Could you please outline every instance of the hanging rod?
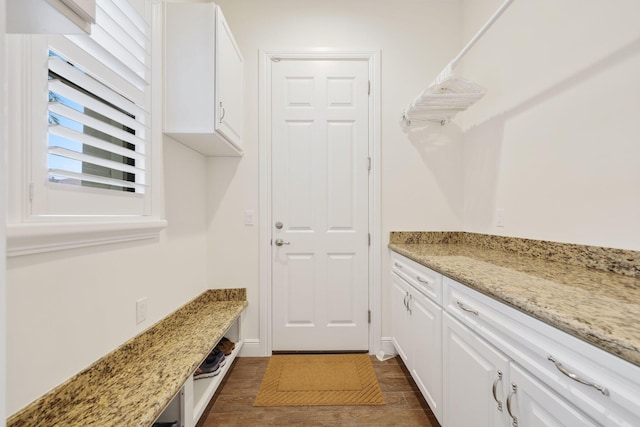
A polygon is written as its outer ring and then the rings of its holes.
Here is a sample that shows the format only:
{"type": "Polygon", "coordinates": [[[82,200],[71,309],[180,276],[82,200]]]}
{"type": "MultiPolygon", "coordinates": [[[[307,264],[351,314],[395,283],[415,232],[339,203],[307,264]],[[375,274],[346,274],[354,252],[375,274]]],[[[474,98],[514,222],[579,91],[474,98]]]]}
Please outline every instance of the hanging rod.
{"type": "Polygon", "coordinates": [[[494,13],[486,23],[481,28],[467,44],[460,52],[450,63],[451,69],[453,69],[464,56],[487,31],[511,4],[515,0],[506,0],[494,13]]]}
{"type": "Polygon", "coordinates": [[[405,110],[402,114],[402,121],[404,121],[407,126],[411,126],[412,121],[421,122],[428,122],[437,123],[441,125],[441,126],[445,126],[448,122],[450,120],[446,119],[423,119],[415,118],[411,119],[407,116],[407,112],[405,110]]]}
{"type": "Polygon", "coordinates": [[[449,76],[453,70],[466,54],[477,42],[489,29],[511,4],[515,0],[505,0],[489,19],[472,38],[463,48],[454,59],[449,62],[436,78],[432,84],[438,84],[443,79],[449,76]]]}

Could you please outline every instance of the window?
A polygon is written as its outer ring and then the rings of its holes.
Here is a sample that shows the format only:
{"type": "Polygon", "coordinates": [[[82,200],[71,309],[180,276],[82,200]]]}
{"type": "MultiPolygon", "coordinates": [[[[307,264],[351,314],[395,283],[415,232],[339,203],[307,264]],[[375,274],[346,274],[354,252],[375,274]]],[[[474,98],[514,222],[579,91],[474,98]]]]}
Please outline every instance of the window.
{"type": "Polygon", "coordinates": [[[21,177],[22,212],[10,214],[9,236],[11,253],[11,238],[28,236],[32,239],[45,229],[48,235],[76,233],[81,229],[88,234],[93,227],[100,232],[100,240],[84,235],[82,246],[92,244],[92,240],[108,242],[113,239],[105,236],[105,230],[120,230],[115,241],[151,236],[148,232],[165,226],[157,214],[157,205],[152,204],[152,166],[154,162],[152,142],[152,102],[155,98],[152,91],[152,38],[158,39],[157,33],[152,37],[150,22],[151,8],[160,6],[144,2],[146,9],[143,17],[127,0],[97,0],[96,23],[92,25],[91,35],[19,35],[10,45],[15,58],[23,58],[20,66],[15,65],[12,83],[21,88],[14,93],[13,107],[18,105],[20,129],[9,134],[22,142],[23,170],[11,173],[12,178],[21,177]],[[135,232],[140,227],[147,231],[135,232]]]}
{"type": "MultiPolygon", "coordinates": [[[[98,0],[92,35],[46,36],[46,47],[40,43],[34,43],[34,59],[40,57],[46,48],[46,76],[38,77],[47,79],[47,101],[46,145],[41,144],[42,133],[32,139],[33,148],[31,216],[90,215],[149,215],[149,206],[145,201],[149,180],[150,132],[149,128],[150,54],[149,25],[126,1],[98,0]],[[48,168],[42,170],[44,155],[48,168]]],[[[33,103],[37,105],[43,98],[43,94],[35,92],[33,103]]]]}
{"type": "Polygon", "coordinates": [[[145,141],[137,136],[140,126],[136,120],[137,106],[92,78],[66,59],[49,49],[48,95],[49,102],[48,113],[48,182],[72,185],[78,185],[111,190],[144,193],[146,179],[145,166],[145,141]]]}

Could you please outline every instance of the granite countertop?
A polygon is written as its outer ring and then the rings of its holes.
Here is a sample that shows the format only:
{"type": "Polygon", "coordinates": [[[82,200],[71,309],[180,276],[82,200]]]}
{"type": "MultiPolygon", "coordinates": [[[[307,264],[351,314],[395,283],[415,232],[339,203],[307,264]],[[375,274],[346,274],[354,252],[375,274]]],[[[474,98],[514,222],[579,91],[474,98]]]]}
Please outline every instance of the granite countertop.
{"type": "Polygon", "coordinates": [[[239,316],[247,305],[245,289],[222,289],[207,291],[95,363],[74,377],[7,419],[7,427],[32,426],[104,426],[149,427],[157,418],[227,330],[239,316]]]}
{"type": "MultiPolygon", "coordinates": [[[[407,232],[400,238],[392,233],[390,249],[455,280],[636,365],[640,366],[640,327],[637,322],[640,317],[640,281],[635,264],[640,253],[633,251],[610,250],[617,253],[607,259],[597,259],[604,248],[582,247],[567,244],[565,251],[560,243],[549,242],[556,248],[533,256],[528,250],[514,250],[510,244],[507,250],[499,244],[486,245],[478,242],[478,235],[460,237],[452,239],[423,239],[407,238],[407,232]],[[609,271],[605,271],[592,267],[585,267],[582,261],[575,261],[586,253],[591,263],[609,271]]],[[[532,241],[537,245],[544,248],[544,241],[532,241]]]]}

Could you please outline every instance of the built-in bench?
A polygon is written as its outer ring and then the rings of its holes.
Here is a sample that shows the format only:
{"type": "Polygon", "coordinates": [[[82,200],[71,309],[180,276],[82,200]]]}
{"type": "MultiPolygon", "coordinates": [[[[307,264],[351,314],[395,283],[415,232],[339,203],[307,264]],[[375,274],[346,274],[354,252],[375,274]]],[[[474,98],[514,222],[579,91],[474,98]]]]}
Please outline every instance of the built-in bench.
{"type": "Polygon", "coordinates": [[[124,344],[66,382],[51,391],[7,419],[7,427],[63,425],[67,427],[96,425],[105,426],[149,427],[153,424],[182,389],[186,381],[192,381],[192,375],[212,349],[234,324],[237,329],[241,314],[247,305],[245,289],[216,289],[205,292],[147,330],[124,344]]]}

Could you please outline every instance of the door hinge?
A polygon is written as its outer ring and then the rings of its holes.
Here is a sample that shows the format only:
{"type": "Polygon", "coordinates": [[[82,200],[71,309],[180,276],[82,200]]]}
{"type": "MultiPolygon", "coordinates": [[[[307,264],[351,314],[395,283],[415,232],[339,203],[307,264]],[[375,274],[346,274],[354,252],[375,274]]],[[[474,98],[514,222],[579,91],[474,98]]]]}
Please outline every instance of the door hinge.
{"type": "Polygon", "coordinates": [[[371,82],[369,79],[368,84],[368,95],[372,94],[371,93],[371,82]]]}
{"type": "Polygon", "coordinates": [[[32,202],[34,197],[34,184],[30,182],[28,191],[29,193],[29,202],[32,202]]]}
{"type": "Polygon", "coordinates": [[[371,321],[371,310],[368,310],[368,322],[370,325],[371,321]]]}
{"type": "Polygon", "coordinates": [[[372,165],[372,161],[371,157],[368,157],[368,171],[371,171],[372,165]]]}
{"type": "Polygon", "coordinates": [[[368,233],[368,246],[371,246],[371,233],[368,233]]]}

